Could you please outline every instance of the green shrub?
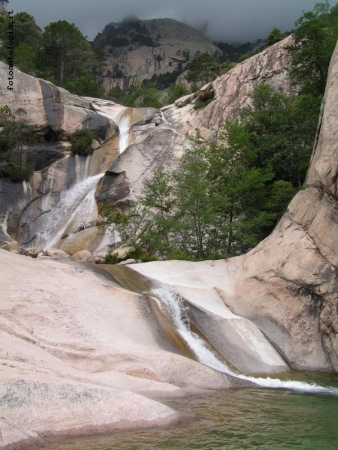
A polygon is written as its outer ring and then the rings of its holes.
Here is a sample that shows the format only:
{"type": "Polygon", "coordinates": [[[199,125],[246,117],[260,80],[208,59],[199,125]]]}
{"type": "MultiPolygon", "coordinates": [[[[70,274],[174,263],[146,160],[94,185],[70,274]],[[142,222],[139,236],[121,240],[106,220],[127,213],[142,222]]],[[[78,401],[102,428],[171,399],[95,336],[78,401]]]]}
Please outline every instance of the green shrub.
{"type": "Polygon", "coordinates": [[[93,132],[89,130],[78,130],[70,137],[71,147],[71,151],[73,155],[77,155],[86,156],[91,155],[93,152],[92,144],[93,138],[93,132]]]}
{"type": "Polygon", "coordinates": [[[117,208],[112,206],[107,202],[99,202],[99,212],[102,217],[106,218],[108,222],[113,223],[121,224],[125,219],[127,217],[117,208]]]}
{"type": "Polygon", "coordinates": [[[143,262],[157,261],[157,260],[156,256],[145,249],[141,246],[139,245],[135,245],[134,248],[129,251],[126,256],[127,259],[132,259],[139,260],[143,262]]]}
{"type": "Polygon", "coordinates": [[[214,99],[209,99],[204,101],[202,100],[197,100],[194,106],[194,110],[197,110],[205,107],[214,99]]]}
{"type": "Polygon", "coordinates": [[[118,254],[119,253],[110,251],[105,255],[104,259],[104,263],[107,264],[116,264],[121,261],[120,260],[118,256],[118,254]]]}
{"type": "Polygon", "coordinates": [[[28,165],[20,164],[14,160],[8,162],[4,165],[0,167],[0,177],[7,178],[11,179],[14,182],[29,181],[30,177],[33,175],[34,171],[33,167],[28,165]]]}

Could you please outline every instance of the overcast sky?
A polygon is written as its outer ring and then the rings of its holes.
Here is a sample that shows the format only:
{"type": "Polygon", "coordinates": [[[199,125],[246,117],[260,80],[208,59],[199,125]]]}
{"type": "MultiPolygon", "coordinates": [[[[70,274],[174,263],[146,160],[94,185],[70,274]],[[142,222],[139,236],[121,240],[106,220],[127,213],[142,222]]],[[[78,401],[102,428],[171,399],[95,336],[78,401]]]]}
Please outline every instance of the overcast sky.
{"type": "MultiPolygon", "coordinates": [[[[277,27],[284,31],[292,30],[295,21],[299,18],[303,11],[310,11],[318,0],[9,0],[8,9],[16,12],[25,11],[33,15],[36,21],[41,28],[53,21],[64,20],[74,23],[90,41],[101,31],[107,23],[119,21],[129,14],[134,14],[141,19],[164,18],[172,18],[189,24],[206,31],[207,36],[213,40],[220,40],[229,42],[254,40],[258,38],[264,38],[273,27],[277,27]]],[[[336,4],[336,0],[330,0],[331,5],[336,4]]]]}

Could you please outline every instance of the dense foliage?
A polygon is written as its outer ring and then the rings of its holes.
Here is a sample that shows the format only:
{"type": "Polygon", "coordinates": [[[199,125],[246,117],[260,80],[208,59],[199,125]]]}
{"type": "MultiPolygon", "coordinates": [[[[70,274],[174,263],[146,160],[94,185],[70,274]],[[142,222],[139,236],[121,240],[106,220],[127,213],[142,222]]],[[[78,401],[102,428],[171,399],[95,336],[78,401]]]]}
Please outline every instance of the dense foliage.
{"type": "Polygon", "coordinates": [[[325,90],[328,69],[331,57],[337,41],[338,35],[338,5],[334,5],[331,9],[328,1],[320,3],[317,3],[313,10],[304,13],[296,23],[297,28],[294,33],[295,42],[290,48],[292,61],[290,74],[293,82],[296,87],[301,88],[301,92],[320,97],[322,96],[325,90]]]}
{"type": "Polygon", "coordinates": [[[16,182],[26,180],[27,182],[33,173],[33,168],[25,163],[24,158],[24,150],[25,146],[33,142],[35,138],[34,135],[34,127],[31,126],[24,123],[24,116],[26,115],[26,111],[22,109],[18,109],[13,113],[7,105],[0,109],[0,123],[2,127],[2,130],[0,134],[0,177],[8,178],[16,182]]]}
{"type": "MultiPolygon", "coordinates": [[[[63,20],[51,23],[42,31],[37,25],[34,18],[25,12],[20,12],[14,15],[13,24],[15,65],[24,72],[42,77],[62,86],[79,95],[91,95],[101,96],[105,93],[97,78],[102,74],[103,63],[105,58],[103,51],[99,48],[94,48],[85,38],[75,25],[63,20]]],[[[2,60],[7,61],[8,55],[8,50],[5,44],[8,40],[9,21],[2,17],[0,24],[0,36],[1,40],[0,55],[2,60]]]]}
{"type": "Polygon", "coordinates": [[[90,130],[84,129],[86,130],[79,130],[74,133],[70,138],[71,146],[71,151],[73,155],[87,156],[93,153],[92,140],[93,142],[93,132],[90,130]]]}
{"type": "Polygon", "coordinates": [[[286,34],[282,32],[279,28],[273,28],[268,35],[267,39],[267,43],[268,45],[272,45],[282,40],[286,37],[286,34]]]}

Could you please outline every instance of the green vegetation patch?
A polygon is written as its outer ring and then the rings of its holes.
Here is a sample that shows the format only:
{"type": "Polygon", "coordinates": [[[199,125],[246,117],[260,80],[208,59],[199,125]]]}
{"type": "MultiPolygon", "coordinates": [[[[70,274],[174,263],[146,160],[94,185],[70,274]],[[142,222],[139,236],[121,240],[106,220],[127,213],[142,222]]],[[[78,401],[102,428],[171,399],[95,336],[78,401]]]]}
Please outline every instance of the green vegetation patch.
{"type": "Polygon", "coordinates": [[[71,151],[73,155],[77,155],[86,156],[91,155],[93,152],[92,144],[93,138],[93,132],[90,130],[78,130],[70,137],[71,147],[71,151]]]}

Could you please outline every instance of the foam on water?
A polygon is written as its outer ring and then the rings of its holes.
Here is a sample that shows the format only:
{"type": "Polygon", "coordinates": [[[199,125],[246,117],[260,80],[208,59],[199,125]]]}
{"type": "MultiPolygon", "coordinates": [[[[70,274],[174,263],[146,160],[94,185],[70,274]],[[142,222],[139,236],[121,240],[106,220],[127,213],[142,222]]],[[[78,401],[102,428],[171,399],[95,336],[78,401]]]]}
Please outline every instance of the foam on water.
{"type": "Polygon", "coordinates": [[[268,377],[266,378],[246,376],[234,372],[223,362],[219,360],[215,354],[209,349],[203,339],[195,333],[191,331],[188,320],[182,297],[170,286],[163,284],[160,288],[152,289],[152,293],[161,301],[172,320],[177,330],[180,335],[188,345],[195,355],[199,362],[221,372],[225,373],[234,377],[252,382],[259,386],[274,389],[286,389],[311,393],[324,393],[334,395],[338,395],[338,389],[331,387],[323,387],[316,384],[290,380],[283,380],[268,377]]]}

